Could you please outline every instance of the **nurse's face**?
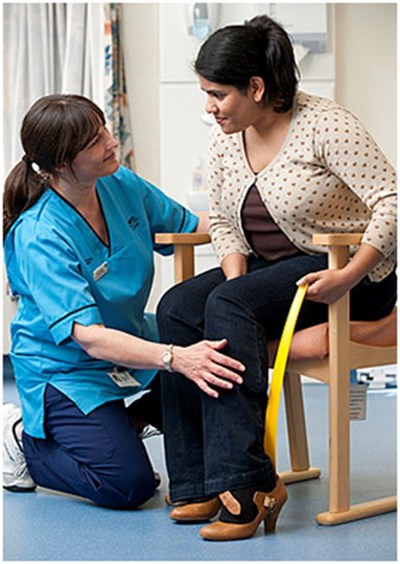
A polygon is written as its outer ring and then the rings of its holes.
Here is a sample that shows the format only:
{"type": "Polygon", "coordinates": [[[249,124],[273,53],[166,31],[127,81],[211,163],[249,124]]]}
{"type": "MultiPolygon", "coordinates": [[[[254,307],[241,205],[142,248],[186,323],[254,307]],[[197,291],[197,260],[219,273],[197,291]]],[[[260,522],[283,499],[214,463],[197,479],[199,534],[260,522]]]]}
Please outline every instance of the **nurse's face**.
{"type": "Polygon", "coordinates": [[[100,177],[109,175],[115,172],[118,168],[119,164],[116,156],[115,151],[118,146],[118,142],[105,126],[101,125],[95,137],[78,153],[73,162],[71,167],[75,177],[79,179],[82,183],[90,182],[100,177]]]}
{"type": "Polygon", "coordinates": [[[261,93],[250,86],[245,94],[233,86],[210,82],[200,75],[198,76],[200,87],[207,95],[205,108],[206,112],[212,114],[224,133],[229,134],[240,132],[255,124],[263,116],[263,107],[259,103],[262,98],[263,90],[261,93]]]}

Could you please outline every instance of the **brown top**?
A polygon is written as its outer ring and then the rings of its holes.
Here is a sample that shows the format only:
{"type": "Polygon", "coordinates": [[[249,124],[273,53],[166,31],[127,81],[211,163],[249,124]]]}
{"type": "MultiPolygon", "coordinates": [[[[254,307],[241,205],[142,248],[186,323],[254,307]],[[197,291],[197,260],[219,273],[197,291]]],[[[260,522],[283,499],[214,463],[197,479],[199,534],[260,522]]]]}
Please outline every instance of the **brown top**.
{"type": "Polygon", "coordinates": [[[269,260],[276,260],[286,256],[291,256],[300,252],[291,242],[275,222],[262,201],[256,185],[254,183],[246,195],[242,209],[242,225],[246,239],[255,253],[269,260]]]}

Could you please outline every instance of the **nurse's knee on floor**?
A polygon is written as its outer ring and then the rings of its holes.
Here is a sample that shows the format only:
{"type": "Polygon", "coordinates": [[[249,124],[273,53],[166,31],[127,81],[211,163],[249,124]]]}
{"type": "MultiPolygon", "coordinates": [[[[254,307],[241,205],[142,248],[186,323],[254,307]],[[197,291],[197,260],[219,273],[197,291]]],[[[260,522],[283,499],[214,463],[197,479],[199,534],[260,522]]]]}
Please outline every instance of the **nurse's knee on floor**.
{"type": "Polygon", "coordinates": [[[129,480],[105,485],[98,491],[94,497],[94,501],[103,507],[107,507],[113,509],[136,509],[153,497],[156,489],[156,483],[154,478],[154,474],[142,473],[140,476],[134,476],[129,480]]]}

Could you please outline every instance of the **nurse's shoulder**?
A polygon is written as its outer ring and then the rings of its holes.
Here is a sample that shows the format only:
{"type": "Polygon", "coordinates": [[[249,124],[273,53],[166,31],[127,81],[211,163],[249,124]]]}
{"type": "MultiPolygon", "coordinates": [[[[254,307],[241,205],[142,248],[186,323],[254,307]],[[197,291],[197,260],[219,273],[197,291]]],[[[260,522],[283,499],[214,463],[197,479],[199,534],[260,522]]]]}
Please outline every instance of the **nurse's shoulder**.
{"type": "Polygon", "coordinates": [[[61,236],[69,231],[71,226],[68,225],[68,219],[63,208],[62,203],[52,189],[46,189],[37,202],[18,217],[10,229],[4,242],[4,249],[6,260],[8,256],[15,253],[16,255],[27,252],[34,242],[36,248],[40,241],[53,240],[57,239],[61,236]]]}
{"type": "Polygon", "coordinates": [[[37,233],[38,226],[48,222],[47,214],[50,193],[46,190],[35,204],[24,212],[22,212],[13,224],[9,231],[5,240],[5,247],[7,247],[7,243],[10,243],[15,240],[17,236],[19,240],[24,240],[29,241],[30,238],[35,236],[37,233]]]}

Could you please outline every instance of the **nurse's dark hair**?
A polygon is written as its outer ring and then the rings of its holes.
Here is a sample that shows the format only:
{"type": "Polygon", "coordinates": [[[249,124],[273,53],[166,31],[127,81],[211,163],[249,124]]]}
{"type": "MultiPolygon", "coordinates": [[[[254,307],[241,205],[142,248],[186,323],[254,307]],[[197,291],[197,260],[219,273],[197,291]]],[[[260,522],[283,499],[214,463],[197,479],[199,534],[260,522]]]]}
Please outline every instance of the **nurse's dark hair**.
{"type": "Polygon", "coordinates": [[[218,30],[209,37],[201,47],[194,64],[194,69],[197,74],[209,81],[224,85],[234,86],[243,93],[247,91],[252,77],[257,76],[262,78],[265,84],[264,104],[270,103],[276,112],[281,113],[291,110],[298,83],[299,73],[295,60],[291,39],[282,26],[266,15],[255,17],[243,25],[231,25],[218,30]]]}
{"type": "Polygon", "coordinates": [[[5,238],[12,225],[21,214],[36,203],[45,190],[49,176],[57,177],[60,165],[71,165],[76,156],[96,135],[101,125],[105,125],[104,115],[100,108],[90,100],[82,96],[76,95],[63,95],[55,94],[40,98],[30,107],[23,120],[20,134],[22,146],[25,154],[20,161],[12,170],[6,179],[3,200],[3,238],[5,238]]]}

